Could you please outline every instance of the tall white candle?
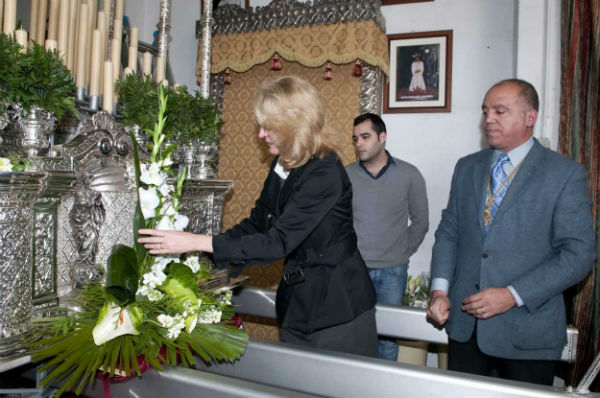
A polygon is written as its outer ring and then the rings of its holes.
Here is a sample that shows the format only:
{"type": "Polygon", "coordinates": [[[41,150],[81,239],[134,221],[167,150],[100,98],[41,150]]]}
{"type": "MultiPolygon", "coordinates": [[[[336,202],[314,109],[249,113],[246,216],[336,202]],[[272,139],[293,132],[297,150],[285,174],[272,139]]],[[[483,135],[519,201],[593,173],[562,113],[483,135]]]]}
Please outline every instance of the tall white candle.
{"type": "Polygon", "coordinates": [[[121,43],[122,39],[122,34],[123,28],[122,19],[115,19],[113,22],[113,39],[118,39],[121,43]]]}
{"type": "Polygon", "coordinates": [[[103,109],[111,114],[113,110],[113,67],[111,61],[104,61],[104,74],[103,78],[104,82],[103,87],[103,109]]]}
{"type": "Polygon", "coordinates": [[[130,43],[129,45],[137,48],[138,47],[139,35],[139,31],[137,27],[130,27],[130,43]]]}
{"type": "Polygon", "coordinates": [[[67,62],[68,40],[69,16],[69,4],[70,0],[60,0],[59,7],[58,30],[58,51],[63,60],[66,66],[67,62]]]}
{"type": "Polygon", "coordinates": [[[57,48],[57,42],[56,40],[48,39],[45,42],[45,49],[48,50],[56,50],[57,48]]]}
{"type": "Polygon", "coordinates": [[[128,50],[128,66],[135,74],[137,71],[137,56],[138,52],[137,47],[130,46],[128,50]]]}
{"type": "Polygon", "coordinates": [[[2,28],[3,24],[4,6],[4,0],[0,0],[0,32],[3,32],[2,28]]]}
{"type": "MultiPolygon", "coordinates": [[[[86,51],[86,56],[88,60],[91,59],[91,45],[89,45],[91,43],[93,31],[96,27],[97,15],[98,9],[98,5],[97,0],[87,0],[88,8],[87,42],[88,44],[86,51]]],[[[86,66],[86,83],[89,83],[90,79],[90,74],[91,64],[89,61],[86,66]]],[[[106,45],[106,42],[103,43],[106,45]]],[[[105,53],[102,55],[105,56],[105,53]]]]}
{"type": "Polygon", "coordinates": [[[37,21],[38,25],[36,32],[37,34],[36,39],[37,43],[41,45],[45,43],[46,35],[46,20],[47,16],[48,0],[40,0],[39,6],[38,19],[37,21]]]}
{"type": "Polygon", "coordinates": [[[76,31],[77,25],[76,23],[79,10],[79,0],[69,0],[69,22],[68,33],[67,56],[67,66],[73,73],[75,68],[74,67],[76,35],[76,31]]]}
{"type": "Polygon", "coordinates": [[[156,59],[155,82],[160,83],[164,80],[165,76],[165,58],[160,56],[156,58],[156,59]]]}
{"type": "Polygon", "coordinates": [[[58,32],[58,28],[59,6],[59,0],[50,0],[49,18],[48,23],[48,39],[57,40],[58,32]]]}
{"type": "Polygon", "coordinates": [[[13,35],[16,27],[16,13],[17,11],[16,0],[5,0],[4,8],[3,23],[3,32],[8,35],[13,35]]]}
{"type": "Polygon", "coordinates": [[[142,72],[144,76],[151,76],[152,72],[152,54],[149,52],[144,52],[142,62],[142,72]]]}
{"type": "Polygon", "coordinates": [[[37,34],[38,21],[39,9],[40,5],[39,4],[39,0],[31,0],[30,19],[29,32],[31,41],[35,41],[37,34]]]}
{"type": "Polygon", "coordinates": [[[115,5],[115,12],[114,19],[117,19],[121,21],[123,20],[124,4],[124,0],[116,0],[115,5]]]}
{"type": "Polygon", "coordinates": [[[80,88],[85,88],[86,83],[87,57],[87,48],[89,47],[87,41],[87,25],[86,21],[88,20],[88,6],[86,3],[82,3],[79,12],[79,17],[80,21],[79,24],[76,67],[76,86],[80,88]]]}
{"type": "Polygon", "coordinates": [[[91,67],[90,78],[89,95],[96,96],[100,94],[100,84],[101,70],[102,60],[101,56],[102,52],[101,47],[103,42],[102,33],[100,30],[96,29],[93,33],[92,42],[92,50],[91,67]]]}
{"type": "Polygon", "coordinates": [[[15,32],[15,38],[17,43],[23,47],[20,50],[21,53],[25,53],[27,50],[27,31],[26,31],[22,29],[17,29],[15,32]]]}
{"type": "Polygon", "coordinates": [[[117,39],[112,39],[111,52],[111,60],[113,64],[113,76],[115,80],[119,79],[120,75],[121,61],[121,42],[117,39]]]}

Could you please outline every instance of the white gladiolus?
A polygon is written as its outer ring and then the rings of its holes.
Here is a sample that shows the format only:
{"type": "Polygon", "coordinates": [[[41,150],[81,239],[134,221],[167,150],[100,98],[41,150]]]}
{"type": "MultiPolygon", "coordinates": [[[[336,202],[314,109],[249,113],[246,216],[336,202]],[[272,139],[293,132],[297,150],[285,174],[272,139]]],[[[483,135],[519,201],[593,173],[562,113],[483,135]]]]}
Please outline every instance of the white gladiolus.
{"type": "Polygon", "coordinates": [[[178,213],[174,215],[175,220],[174,222],[174,226],[175,230],[179,231],[183,231],[188,224],[190,219],[186,216],[178,213]]]}
{"type": "Polygon", "coordinates": [[[163,197],[166,197],[170,195],[170,193],[175,191],[175,187],[172,185],[165,183],[164,183],[157,187],[159,191],[163,197]]]}
{"type": "Polygon", "coordinates": [[[148,188],[150,189],[139,188],[139,191],[138,191],[141,209],[143,215],[145,219],[152,218],[156,216],[156,209],[160,203],[160,199],[157,193],[156,188],[148,188]]]}
{"type": "Polygon", "coordinates": [[[169,154],[169,157],[166,158],[161,161],[160,160],[159,166],[161,167],[165,167],[170,166],[174,163],[173,162],[169,154]]]}
{"type": "Polygon", "coordinates": [[[0,157],[0,171],[12,171],[12,165],[9,158],[0,157]]]}
{"type": "Polygon", "coordinates": [[[175,230],[175,226],[170,216],[163,216],[157,224],[156,223],[155,229],[160,230],[175,230]]]}
{"type": "Polygon", "coordinates": [[[174,207],[172,201],[168,200],[162,203],[160,214],[162,215],[171,216],[172,216],[178,213],[177,212],[174,207]]]}
{"type": "Polygon", "coordinates": [[[161,172],[159,164],[155,163],[150,164],[146,164],[142,165],[140,172],[141,172],[140,179],[143,182],[149,185],[154,185],[158,186],[162,185],[165,181],[166,177],[166,173],[161,172]]]}

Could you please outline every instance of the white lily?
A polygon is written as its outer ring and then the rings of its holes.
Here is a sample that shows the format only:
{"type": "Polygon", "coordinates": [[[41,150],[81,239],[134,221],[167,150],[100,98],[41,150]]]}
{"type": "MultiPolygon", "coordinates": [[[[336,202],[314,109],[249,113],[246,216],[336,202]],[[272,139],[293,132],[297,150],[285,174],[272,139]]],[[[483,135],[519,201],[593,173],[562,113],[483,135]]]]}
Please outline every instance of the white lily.
{"type": "Polygon", "coordinates": [[[166,178],[166,173],[162,172],[159,163],[152,163],[150,164],[145,164],[141,167],[141,171],[140,180],[146,184],[159,186],[163,184],[166,178]]]}
{"type": "Polygon", "coordinates": [[[12,171],[12,165],[9,158],[0,157],[0,171],[12,171]]]}
{"type": "Polygon", "coordinates": [[[111,302],[106,302],[100,313],[97,323],[92,332],[93,338],[96,345],[101,345],[115,338],[125,334],[136,335],[140,334],[136,327],[142,322],[142,313],[140,309],[136,307],[128,308],[122,308],[111,302]]]}
{"type": "Polygon", "coordinates": [[[140,187],[138,191],[140,203],[141,210],[144,217],[146,219],[152,218],[156,216],[156,209],[160,203],[160,199],[157,193],[156,188],[152,188],[146,189],[140,187]]]}

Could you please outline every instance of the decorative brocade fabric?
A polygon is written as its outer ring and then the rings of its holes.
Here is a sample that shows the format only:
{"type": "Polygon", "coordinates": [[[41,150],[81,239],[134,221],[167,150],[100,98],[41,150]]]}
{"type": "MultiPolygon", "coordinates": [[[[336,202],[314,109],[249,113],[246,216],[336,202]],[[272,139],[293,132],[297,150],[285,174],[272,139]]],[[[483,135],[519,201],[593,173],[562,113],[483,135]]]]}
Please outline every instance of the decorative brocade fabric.
{"type": "MultiPolygon", "coordinates": [[[[211,73],[219,73],[228,68],[233,71],[244,72],[256,65],[265,63],[276,53],[287,60],[297,62],[308,67],[317,67],[329,62],[336,64],[343,64],[352,63],[359,59],[371,65],[379,67],[385,74],[389,75],[388,41],[386,35],[374,21],[365,21],[298,27],[222,35],[215,35],[212,40],[211,73]]],[[[200,75],[201,62],[198,56],[195,74],[200,75]]],[[[199,47],[198,54],[202,54],[199,47]]]]}

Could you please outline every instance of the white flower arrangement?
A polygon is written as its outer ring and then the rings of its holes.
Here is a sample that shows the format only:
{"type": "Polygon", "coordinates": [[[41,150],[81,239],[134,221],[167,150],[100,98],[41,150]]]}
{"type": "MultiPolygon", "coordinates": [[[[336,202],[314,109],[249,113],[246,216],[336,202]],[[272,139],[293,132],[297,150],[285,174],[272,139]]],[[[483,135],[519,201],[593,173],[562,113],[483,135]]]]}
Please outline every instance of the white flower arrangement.
{"type": "MultiPolygon", "coordinates": [[[[231,302],[232,292],[227,288],[213,290],[203,287],[212,276],[210,268],[196,256],[189,256],[183,260],[176,256],[151,256],[142,244],[136,243],[131,247],[116,244],[108,261],[106,285],[90,284],[80,294],[78,305],[83,311],[76,313],[67,313],[62,316],[37,320],[43,338],[35,343],[38,348],[31,353],[34,361],[48,360],[40,367],[40,371],[51,370],[41,383],[56,382],[61,385],[57,395],[68,389],[75,388],[78,395],[99,370],[111,377],[116,374],[141,375],[140,364],[144,363],[161,370],[164,364],[190,366],[194,364],[194,353],[205,361],[218,360],[233,361],[241,356],[247,344],[247,336],[244,331],[233,326],[230,320],[234,314],[231,302]]],[[[161,87],[158,120],[153,131],[148,132],[152,137],[151,152],[148,164],[140,164],[133,135],[139,205],[134,216],[134,242],[137,242],[137,231],[141,228],[151,228],[182,231],[190,220],[179,211],[185,174],[172,178],[170,155],[175,146],[166,144],[169,137],[163,133],[167,100],[163,95],[161,87]]]]}

